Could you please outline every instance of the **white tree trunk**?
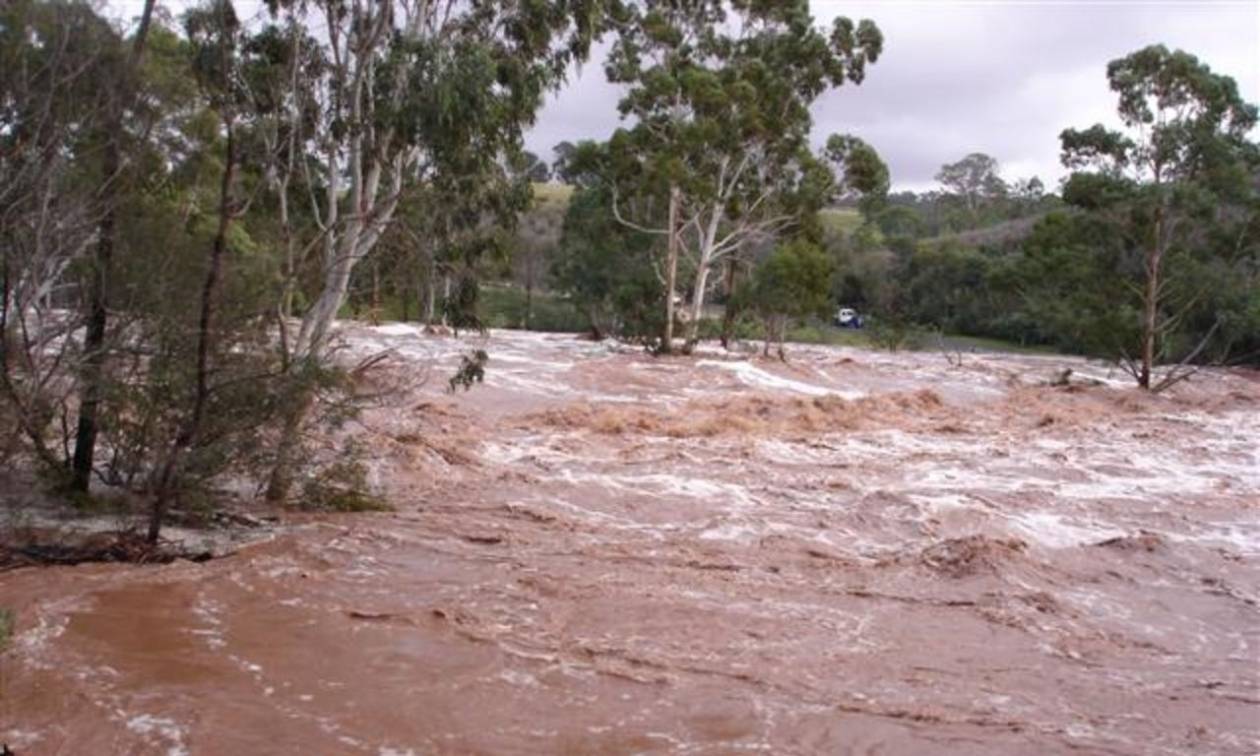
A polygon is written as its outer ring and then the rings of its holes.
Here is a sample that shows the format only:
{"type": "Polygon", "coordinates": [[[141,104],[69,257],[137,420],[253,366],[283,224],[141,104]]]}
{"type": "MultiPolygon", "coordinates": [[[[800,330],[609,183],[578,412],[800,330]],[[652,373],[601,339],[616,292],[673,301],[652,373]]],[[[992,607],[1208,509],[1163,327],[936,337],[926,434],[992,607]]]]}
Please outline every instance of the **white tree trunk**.
{"type": "Polygon", "coordinates": [[[699,268],[693,288],[692,299],[690,306],[690,319],[687,325],[688,330],[687,349],[689,352],[698,341],[699,336],[698,332],[701,318],[703,318],[705,297],[707,292],[708,280],[712,267],[711,263],[699,268]]]}
{"type": "Polygon", "coordinates": [[[719,256],[717,237],[720,222],[724,216],[723,205],[716,201],[708,210],[708,222],[699,235],[699,246],[696,276],[693,287],[691,305],[691,318],[687,325],[687,337],[684,351],[690,353],[698,341],[700,323],[707,291],[709,275],[719,256]]]}

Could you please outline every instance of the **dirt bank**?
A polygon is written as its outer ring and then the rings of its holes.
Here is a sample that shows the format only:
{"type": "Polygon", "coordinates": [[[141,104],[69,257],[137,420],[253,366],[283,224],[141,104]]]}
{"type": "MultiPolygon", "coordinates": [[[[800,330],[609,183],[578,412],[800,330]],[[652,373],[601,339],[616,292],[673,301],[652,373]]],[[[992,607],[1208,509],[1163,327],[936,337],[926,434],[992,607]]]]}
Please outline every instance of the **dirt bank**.
{"type": "Polygon", "coordinates": [[[152,566],[93,564],[0,573],[0,605],[15,610],[15,632],[0,662],[0,738],[18,753],[731,753],[1256,753],[1260,741],[1260,385],[1246,374],[1208,373],[1162,397],[1139,396],[1102,366],[1051,357],[967,355],[959,368],[937,355],[800,347],[789,364],[732,358],[712,348],[696,358],[653,359],[634,350],[557,336],[495,332],[486,386],[452,397],[441,381],[472,342],[422,336],[407,326],[347,329],[352,355],[393,348],[392,370],[416,374],[438,364],[425,387],[368,416],[361,431],[373,450],[372,479],[398,507],[394,513],[289,520],[274,538],[213,561],[152,566]],[[1046,386],[1067,365],[1082,384],[1046,386]]]}

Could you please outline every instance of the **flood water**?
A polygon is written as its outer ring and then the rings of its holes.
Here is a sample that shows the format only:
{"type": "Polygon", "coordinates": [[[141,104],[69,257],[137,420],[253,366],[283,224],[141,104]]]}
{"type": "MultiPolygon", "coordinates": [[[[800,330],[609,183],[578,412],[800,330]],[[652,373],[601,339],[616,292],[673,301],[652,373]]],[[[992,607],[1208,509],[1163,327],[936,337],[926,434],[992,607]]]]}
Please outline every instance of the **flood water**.
{"type": "Polygon", "coordinates": [[[496,331],[487,342],[423,336],[410,326],[346,327],[349,360],[392,348],[385,370],[419,383],[349,428],[368,448],[372,478],[397,509],[380,515],[289,515],[273,534],[225,559],[160,566],[93,565],[0,572],[0,605],[16,610],[16,634],[0,661],[0,742],[27,754],[192,754],[667,753],[1254,754],[1260,746],[1260,380],[1242,372],[1205,372],[1162,397],[1141,396],[1107,368],[1063,357],[962,355],[960,366],[939,355],[795,346],[786,364],[704,348],[698,357],[655,359],[631,348],[539,334],[496,331]],[[462,351],[479,345],[491,353],[485,385],[453,397],[442,390],[462,351]],[[1046,386],[1064,366],[1101,385],[1046,386]]]}

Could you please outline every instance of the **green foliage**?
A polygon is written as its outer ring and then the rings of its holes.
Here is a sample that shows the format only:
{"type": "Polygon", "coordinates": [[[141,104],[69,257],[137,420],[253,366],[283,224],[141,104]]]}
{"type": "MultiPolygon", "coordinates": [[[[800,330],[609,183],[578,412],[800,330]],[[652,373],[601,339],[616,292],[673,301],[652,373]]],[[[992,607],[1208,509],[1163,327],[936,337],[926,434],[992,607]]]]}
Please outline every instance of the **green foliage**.
{"type": "Polygon", "coordinates": [[[876,318],[866,326],[867,336],[871,345],[884,350],[895,352],[905,349],[918,349],[922,344],[922,335],[919,329],[904,317],[876,318]]]}
{"type": "Polygon", "coordinates": [[[780,246],[755,272],[754,297],[756,308],[763,313],[798,318],[813,314],[825,314],[829,306],[829,284],[832,271],[832,261],[814,244],[801,240],[795,240],[780,246]]]}
{"type": "Polygon", "coordinates": [[[998,162],[992,157],[982,153],[972,153],[955,163],[944,165],[935,177],[945,188],[960,199],[972,217],[978,216],[981,203],[1005,197],[1008,192],[1007,186],[998,175],[998,162]]]}
{"type": "Polygon", "coordinates": [[[825,150],[826,157],[837,170],[838,186],[829,194],[832,201],[856,201],[864,219],[868,221],[885,206],[890,184],[889,170],[874,148],[859,138],[845,135],[832,135],[828,140],[825,150]]]}
{"type": "MultiPolygon", "coordinates": [[[[609,81],[628,87],[618,107],[631,124],[611,137],[603,166],[619,219],[636,228],[665,236],[662,276],[668,287],[691,286],[688,346],[694,345],[696,324],[708,289],[708,277],[742,246],[793,227],[796,233],[821,238],[816,212],[828,203],[850,192],[875,191],[887,184],[887,172],[871,147],[852,137],[833,137],[825,160],[812,154],[810,105],[828,89],[860,82],[881,53],[884,39],[873,22],[837,18],[829,32],[816,26],[807,2],[753,3],[707,0],[680,4],[669,0],[637,0],[628,4],[605,68],[609,81]],[[695,270],[677,272],[678,248],[683,247],[695,270]],[[678,232],[681,227],[694,227],[696,234],[678,232]]],[[[666,291],[662,304],[671,308],[675,291],[666,291]]]]}
{"type": "Polygon", "coordinates": [[[767,351],[772,340],[779,343],[779,355],[783,356],[783,345],[788,320],[823,314],[830,308],[830,282],[833,269],[831,259],[817,246],[805,240],[799,239],[780,245],[763,264],[757,267],[749,294],[753,308],[760,313],[766,325],[767,351]]]}
{"type": "Polygon", "coordinates": [[[489,360],[489,356],[485,350],[477,349],[460,356],[460,365],[456,372],[448,381],[448,389],[450,393],[455,393],[461,388],[468,392],[474,384],[483,383],[485,375],[485,367],[489,360]]]}
{"type": "Polygon", "coordinates": [[[11,641],[15,628],[15,613],[11,608],[5,607],[0,607],[0,653],[3,653],[8,647],[11,641]]]}
{"type": "Polygon", "coordinates": [[[1063,350],[1095,355],[1113,355],[1122,351],[1135,355],[1140,337],[1137,313],[1141,301],[1127,282],[1133,279],[1133,262],[1125,252],[1123,241],[1108,227],[1080,216],[1057,213],[1046,217],[1024,243],[1021,256],[1010,269],[1008,282],[1021,293],[1031,341],[1051,344],[1063,350]]]}
{"type": "Polygon", "coordinates": [[[937,246],[926,246],[917,251],[910,259],[905,271],[908,303],[906,313],[910,321],[932,323],[951,333],[982,333],[984,319],[997,309],[988,286],[993,264],[993,260],[976,249],[948,243],[937,246]]]}
{"type": "Polygon", "coordinates": [[[370,492],[367,467],[362,460],[363,449],[352,442],[339,452],[337,459],[323,466],[316,474],[305,481],[300,505],[305,509],[339,512],[374,512],[389,511],[393,508],[384,500],[370,492]]]}
{"type": "Polygon", "coordinates": [[[562,237],[551,261],[551,276],[554,287],[565,294],[586,317],[590,328],[597,338],[610,335],[633,340],[644,340],[659,332],[662,288],[653,271],[650,254],[652,238],[614,221],[611,210],[611,195],[607,188],[601,185],[578,189],[574,192],[564,220],[562,237]]]}
{"type": "Polygon", "coordinates": [[[1117,359],[1136,358],[1143,352],[1144,286],[1155,248],[1159,280],[1155,323],[1157,360],[1257,361],[1260,346],[1253,305],[1260,286],[1260,205],[1257,194],[1260,158],[1246,131],[1255,123],[1255,108],[1239,100],[1234,82],[1213,73],[1191,56],[1154,46],[1113,63],[1108,70],[1128,132],[1114,132],[1102,126],[1063,133],[1064,164],[1077,170],[1064,185],[1062,204],[1034,179],[1000,187],[993,159],[978,153],[942,170],[949,194],[892,194],[871,218],[881,237],[862,226],[829,235],[829,248],[840,268],[832,294],[838,303],[860,306],[874,316],[867,326],[876,342],[896,343],[920,326],[1117,359]]]}
{"type": "Polygon", "coordinates": [[[1222,359],[1232,346],[1255,341],[1238,328],[1249,328],[1247,292],[1260,284],[1255,272],[1259,254],[1254,229],[1260,200],[1255,178],[1260,171],[1260,153],[1248,137],[1257,122],[1257,107],[1242,100],[1234,80],[1216,73],[1192,55],[1156,44],[1109,63],[1107,77],[1119,100],[1117,111],[1126,131],[1113,131],[1101,125],[1062,132],[1063,164],[1076,171],[1065,186],[1065,199],[1088,214],[1094,227],[1104,227],[1116,245],[1099,251],[1114,255],[1116,246],[1128,264],[1110,266],[1105,258],[1096,264],[1115,272],[1113,278],[1079,281],[1096,292],[1118,278],[1139,295],[1131,314],[1117,301],[1121,329],[1109,356],[1124,359],[1141,386],[1153,389],[1152,372],[1155,362],[1194,358],[1222,359]],[[1139,344],[1124,344],[1132,328],[1126,315],[1139,320],[1139,344]]]}

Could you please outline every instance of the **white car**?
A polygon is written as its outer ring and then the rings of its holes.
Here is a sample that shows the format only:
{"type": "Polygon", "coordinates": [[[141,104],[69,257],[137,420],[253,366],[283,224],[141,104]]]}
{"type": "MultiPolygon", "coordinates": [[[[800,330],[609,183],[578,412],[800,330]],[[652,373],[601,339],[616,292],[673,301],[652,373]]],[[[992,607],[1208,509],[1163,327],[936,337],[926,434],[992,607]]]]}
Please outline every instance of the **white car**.
{"type": "Polygon", "coordinates": [[[862,328],[863,324],[862,316],[855,310],[851,308],[843,307],[838,309],[835,318],[835,324],[840,327],[845,328],[853,328],[857,329],[862,328]]]}

